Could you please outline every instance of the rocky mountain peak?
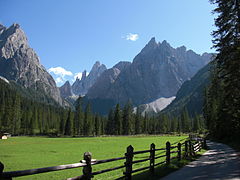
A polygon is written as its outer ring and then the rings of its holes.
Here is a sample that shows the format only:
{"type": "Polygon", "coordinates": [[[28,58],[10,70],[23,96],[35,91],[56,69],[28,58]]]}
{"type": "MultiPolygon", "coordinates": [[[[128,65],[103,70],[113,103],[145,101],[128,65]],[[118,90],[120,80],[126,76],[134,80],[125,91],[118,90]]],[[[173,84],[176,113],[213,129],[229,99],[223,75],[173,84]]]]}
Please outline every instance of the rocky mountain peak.
{"type": "Polygon", "coordinates": [[[72,90],[72,88],[69,81],[66,81],[63,86],[62,86],[59,88],[61,96],[61,97],[65,98],[73,95],[72,90]]]}
{"type": "Polygon", "coordinates": [[[27,38],[25,34],[22,30],[18,24],[14,24],[8,28],[4,28],[6,27],[2,26],[2,32],[0,38],[0,50],[1,56],[5,58],[6,59],[12,58],[16,51],[20,49],[21,48],[25,47],[29,48],[27,38]]]}
{"type": "Polygon", "coordinates": [[[87,73],[85,69],[82,73],[82,78],[80,79],[84,81],[86,79],[87,75],[87,73]]]}
{"type": "Polygon", "coordinates": [[[96,61],[91,70],[88,76],[87,77],[87,73],[85,70],[82,74],[82,76],[81,80],[77,80],[73,83],[72,87],[73,91],[74,94],[79,95],[85,95],[88,91],[90,87],[94,84],[99,76],[107,69],[105,65],[100,63],[99,61],[96,61]]]}
{"type": "Polygon", "coordinates": [[[120,70],[121,71],[125,69],[131,65],[131,62],[125,61],[120,61],[120,62],[113,66],[113,68],[116,68],[120,70]]]}
{"type": "Polygon", "coordinates": [[[148,53],[153,50],[157,48],[158,47],[158,43],[156,42],[155,37],[152,37],[151,39],[142,50],[141,53],[144,54],[148,53]]]}
{"type": "Polygon", "coordinates": [[[40,63],[39,59],[37,55],[34,50],[30,47],[28,43],[27,38],[23,30],[21,29],[19,24],[14,24],[8,28],[1,26],[0,41],[0,76],[2,76],[9,80],[12,80],[26,88],[31,88],[49,95],[57,102],[62,105],[62,100],[60,96],[60,93],[53,78],[40,63]]]}
{"type": "Polygon", "coordinates": [[[171,47],[167,41],[163,41],[162,43],[157,43],[153,37],[142,50],[134,59],[132,63],[127,65],[124,71],[114,72],[114,69],[120,69],[124,63],[119,63],[112,68],[112,73],[109,69],[104,73],[86,95],[85,98],[89,99],[93,102],[100,99],[104,100],[108,100],[115,103],[125,104],[130,98],[134,105],[147,104],[161,98],[167,98],[175,96],[182,84],[189,79],[201,68],[211,60],[206,55],[202,56],[192,51],[187,51],[184,46],[177,49],[171,47]]]}

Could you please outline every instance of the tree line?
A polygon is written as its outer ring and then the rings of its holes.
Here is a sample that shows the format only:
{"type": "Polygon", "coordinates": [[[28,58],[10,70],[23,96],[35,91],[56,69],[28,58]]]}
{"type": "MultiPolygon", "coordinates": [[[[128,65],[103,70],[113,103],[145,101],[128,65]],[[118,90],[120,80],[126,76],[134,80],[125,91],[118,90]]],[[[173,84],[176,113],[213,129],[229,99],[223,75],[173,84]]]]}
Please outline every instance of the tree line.
{"type": "Polygon", "coordinates": [[[11,133],[14,135],[46,135],[85,136],[114,135],[156,134],[158,134],[174,132],[181,133],[195,132],[204,131],[205,127],[204,121],[202,116],[197,115],[193,118],[189,117],[186,108],[178,118],[169,116],[165,114],[160,114],[156,116],[149,116],[146,112],[143,116],[139,110],[140,109],[134,109],[129,101],[126,105],[122,107],[118,104],[109,112],[108,116],[102,116],[92,113],[90,104],[83,108],[82,97],[78,98],[75,104],[75,109],[65,108],[58,106],[44,103],[33,100],[22,95],[8,84],[0,80],[0,132],[6,132],[11,133]]]}
{"type": "Polygon", "coordinates": [[[213,12],[217,14],[217,18],[215,19],[215,23],[217,30],[213,32],[213,38],[214,47],[217,51],[217,55],[212,64],[213,64],[211,72],[211,83],[205,93],[204,117],[205,117],[210,134],[214,137],[220,139],[226,139],[235,141],[239,141],[240,131],[240,83],[239,79],[240,75],[240,0],[211,0],[210,2],[216,5],[215,11],[213,12]]]}

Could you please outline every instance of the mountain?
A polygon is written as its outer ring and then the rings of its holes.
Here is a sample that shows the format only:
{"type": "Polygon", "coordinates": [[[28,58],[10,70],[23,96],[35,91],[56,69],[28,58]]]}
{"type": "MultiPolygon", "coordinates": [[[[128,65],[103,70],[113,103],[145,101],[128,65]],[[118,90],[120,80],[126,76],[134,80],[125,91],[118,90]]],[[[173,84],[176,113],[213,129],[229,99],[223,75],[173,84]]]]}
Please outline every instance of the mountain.
{"type": "Polygon", "coordinates": [[[93,66],[88,76],[87,77],[86,72],[85,70],[82,74],[82,78],[80,79],[77,78],[75,82],[73,83],[72,88],[74,94],[83,96],[84,95],[88,92],[89,88],[93,87],[92,86],[96,81],[99,76],[107,69],[105,65],[100,63],[98,60],[93,66]]]}
{"type": "Polygon", "coordinates": [[[196,114],[202,114],[202,111],[204,99],[204,91],[205,89],[208,85],[210,81],[210,72],[211,64],[207,64],[207,65],[197,72],[195,76],[191,78],[191,80],[186,81],[179,90],[174,101],[165,109],[161,113],[166,113],[171,115],[176,116],[180,115],[182,111],[186,108],[191,116],[193,116],[196,114]]]}
{"type": "MultiPolygon", "coordinates": [[[[168,98],[160,98],[150,103],[146,104],[145,104],[138,106],[139,110],[144,117],[145,113],[149,114],[147,115],[152,115],[156,114],[161,111],[169,105],[175,98],[175,96],[168,98]]],[[[134,108],[134,109],[136,113],[137,108],[134,108]]]]}
{"type": "Polygon", "coordinates": [[[0,24],[0,75],[10,81],[10,80],[15,82],[25,88],[29,88],[30,89],[35,90],[40,93],[46,94],[53,98],[56,102],[62,105],[63,103],[61,96],[60,98],[60,93],[53,78],[41,64],[39,58],[33,49],[29,45],[25,34],[18,24],[14,24],[8,28],[7,28],[0,24]]]}
{"type": "Polygon", "coordinates": [[[64,98],[68,97],[73,95],[72,88],[69,82],[70,81],[67,81],[64,83],[65,84],[60,87],[59,88],[61,97],[64,98]]]}
{"type": "MultiPolygon", "coordinates": [[[[154,37],[148,43],[134,59],[132,63],[127,65],[122,71],[118,72],[116,70],[117,77],[110,83],[95,83],[99,86],[94,86],[94,90],[90,88],[85,98],[89,101],[93,102],[94,107],[94,100],[101,100],[111,102],[114,104],[118,103],[125,104],[129,100],[131,100],[134,106],[150,103],[160,98],[169,98],[175,96],[183,83],[188,80],[200,69],[208,63],[211,59],[212,54],[205,53],[201,55],[197,54],[191,50],[187,50],[184,46],[175,49],[166,41],[159,43],[157,43],[154,37]]],[[[103,81],[101,77],[97,80],[103,81]]],[[[110,79],[110,77],[103,77],[106,79],[110,79]]]]}

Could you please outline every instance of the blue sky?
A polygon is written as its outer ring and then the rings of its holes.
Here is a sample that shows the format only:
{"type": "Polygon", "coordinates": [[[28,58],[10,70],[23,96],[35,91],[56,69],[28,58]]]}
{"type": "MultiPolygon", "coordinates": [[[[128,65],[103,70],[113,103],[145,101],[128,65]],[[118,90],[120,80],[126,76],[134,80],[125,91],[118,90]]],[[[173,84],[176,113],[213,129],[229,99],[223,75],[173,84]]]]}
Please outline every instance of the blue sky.
{"type": "MultiPolygon", "coordinates": [[[[200,54],[204,52],[213,52],[211,38],[211,33],[214,28],[214,18],[211,12],[214,6],[209,4],[208,0],[41,0],[37,1],[33,0],[0,0],[0,23],[6,26],[9,26],[14,23],[19,23],[26,34],[31,46],[37,53],[40,58],[41,63],[48,69],[50,69],[55,78],[66,79],[73,79],[76,74],[85,70],[89,71],[96,60],[104,64],[109,68],[121,60],[128,61],[132,60],[152,37],[156,37],[157,41],[167,40],[173,47],[178,47],[184,45],[189,49],[191,49],[200,54]]],[[[63,84],[59,81],[58,85],[63,84]]]]}

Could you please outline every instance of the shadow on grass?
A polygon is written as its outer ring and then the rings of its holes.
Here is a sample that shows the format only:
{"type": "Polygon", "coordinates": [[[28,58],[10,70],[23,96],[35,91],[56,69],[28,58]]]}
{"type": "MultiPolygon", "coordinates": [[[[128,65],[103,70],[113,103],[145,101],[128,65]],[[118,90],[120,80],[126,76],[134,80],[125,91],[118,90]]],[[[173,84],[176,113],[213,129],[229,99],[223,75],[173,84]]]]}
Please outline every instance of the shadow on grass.
{"type": "Polygon", "coordinates": [[[194,157],[186,159],[180,161],[174,160],[172,160],[170,165],[160,165],[154,168],[154,174],[149,171],[151,170],[147,170],[142,172],[138,174],[133,175],[132,178],[134,180],[158,180],[163,177],[177,170],[178,170],[192,161],[198,159],[201,155],[203,153],[199,154],[194,157]]]}

